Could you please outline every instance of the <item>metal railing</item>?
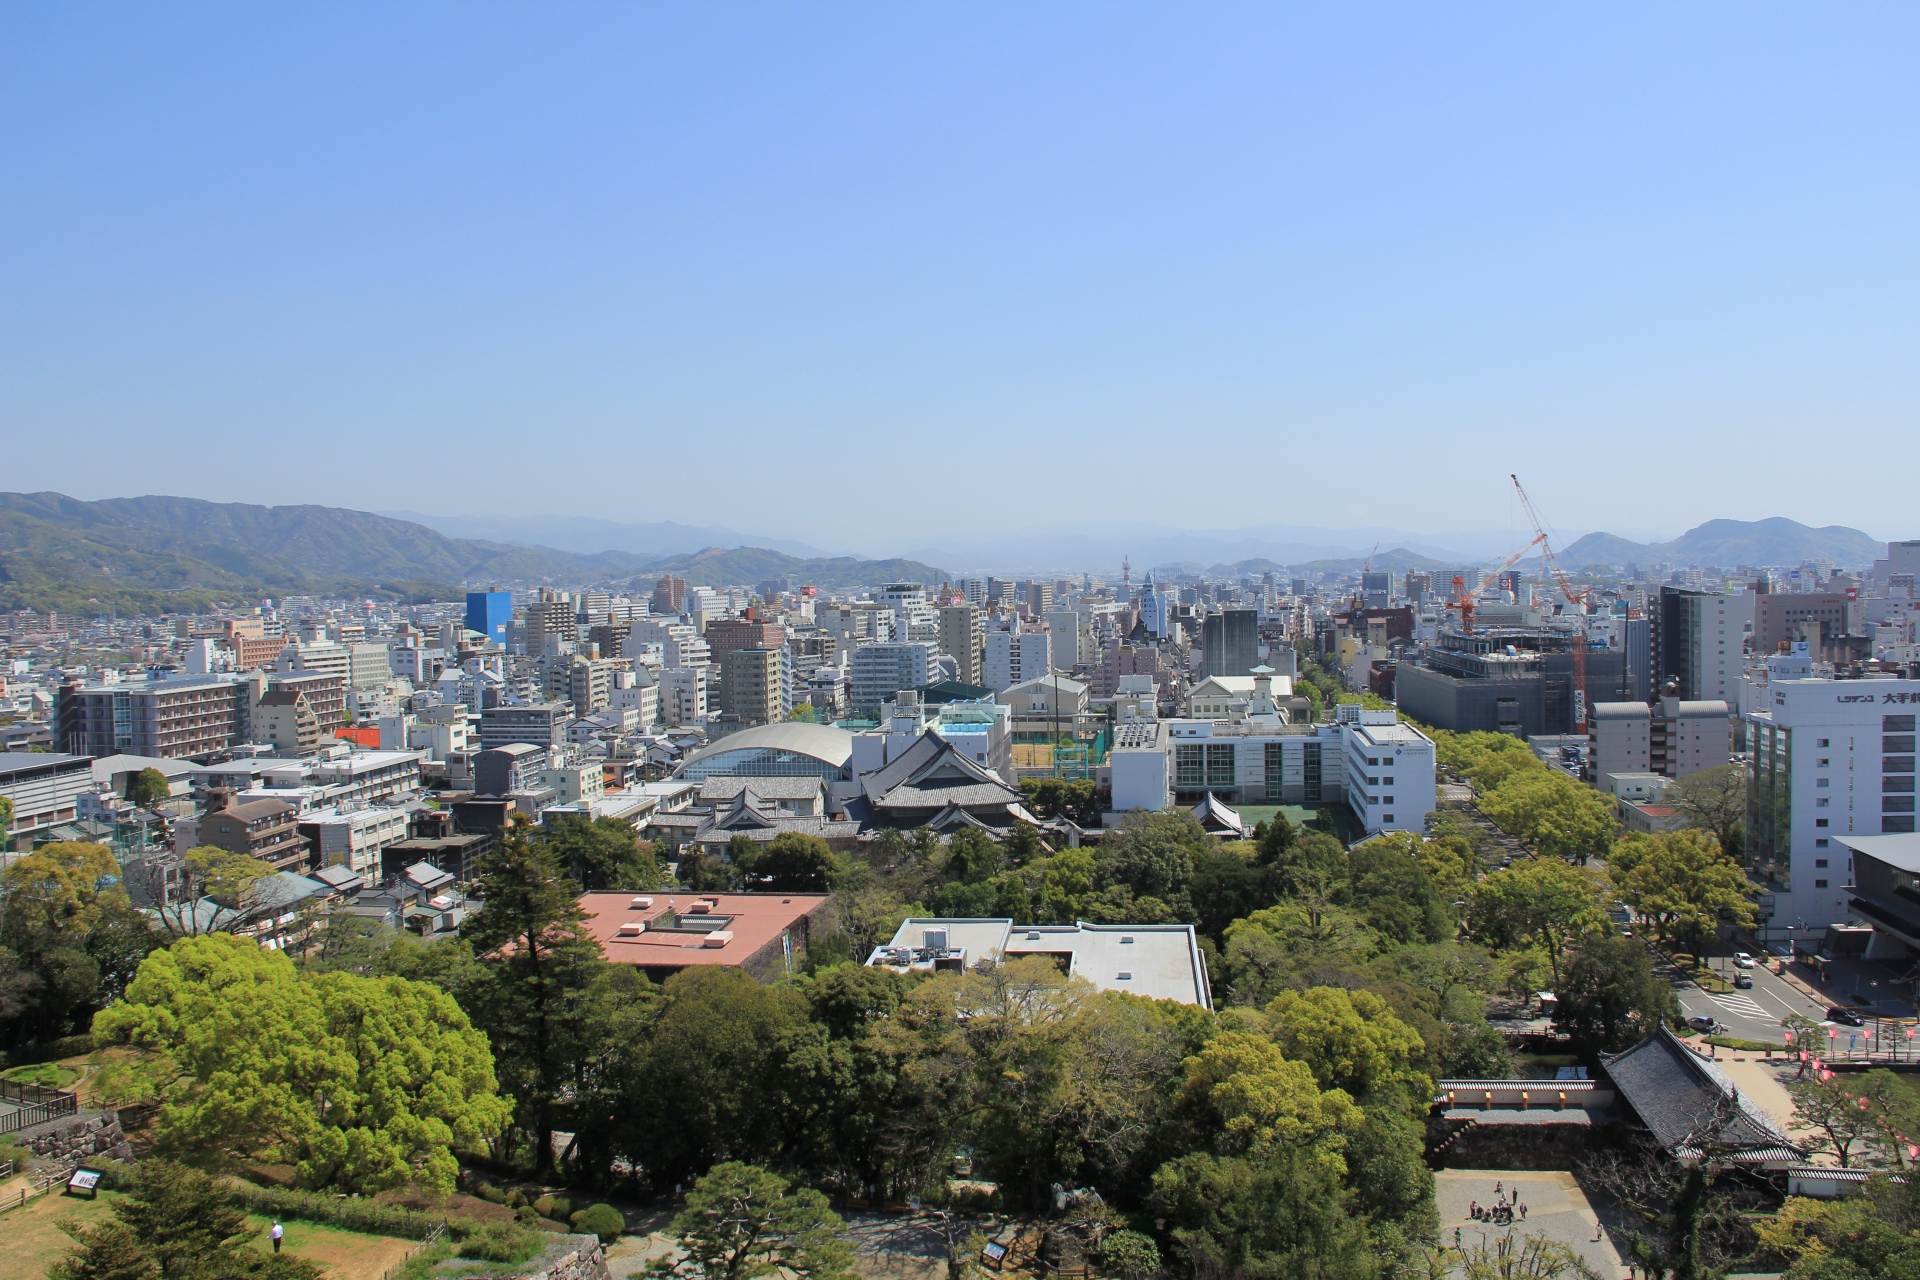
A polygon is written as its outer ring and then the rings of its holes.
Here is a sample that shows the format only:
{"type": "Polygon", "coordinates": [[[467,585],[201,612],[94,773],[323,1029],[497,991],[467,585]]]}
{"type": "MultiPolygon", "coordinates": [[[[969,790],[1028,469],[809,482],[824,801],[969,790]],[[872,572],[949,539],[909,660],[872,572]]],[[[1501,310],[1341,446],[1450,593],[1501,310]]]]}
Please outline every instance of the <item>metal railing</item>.
{"type": "Polygon", "coordinates": [[[12,1103],[14,1109],[0,1112],[0,1133],[11,1133],[62,1116],[75,1114],[78,1109],[76,1095],[34,1085],[0,1081],[0,1103],[12,1103]]]}

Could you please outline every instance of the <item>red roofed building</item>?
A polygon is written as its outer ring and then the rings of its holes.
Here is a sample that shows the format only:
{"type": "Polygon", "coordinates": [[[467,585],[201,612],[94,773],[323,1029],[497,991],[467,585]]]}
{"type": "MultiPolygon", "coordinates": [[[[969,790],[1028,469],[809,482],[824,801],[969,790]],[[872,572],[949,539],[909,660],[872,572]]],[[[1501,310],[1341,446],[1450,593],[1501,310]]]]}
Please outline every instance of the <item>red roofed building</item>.
{"type": "Polygon", "coordinates": [[[835,923],[830,895],[792,893],[700,894],[664,891],[651,893],[597,892],[580,895],[587,926],[609,961],[638,966],[657,982],[683,969],[696,966],[736,967],[765,983],[797,970],[810,938],[830,932],[835,923]]]}

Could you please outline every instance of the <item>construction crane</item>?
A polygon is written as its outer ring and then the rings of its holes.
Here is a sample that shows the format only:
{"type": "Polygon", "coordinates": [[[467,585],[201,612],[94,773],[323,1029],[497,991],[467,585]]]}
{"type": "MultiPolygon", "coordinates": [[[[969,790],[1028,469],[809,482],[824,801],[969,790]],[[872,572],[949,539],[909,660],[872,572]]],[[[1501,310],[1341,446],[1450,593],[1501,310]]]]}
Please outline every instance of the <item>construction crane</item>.
{"type": "Polygon", "coordinates": [[[1586,668],[1587,633],[1585,620],[1593,593],[1593,587],[1576,588],[1553,554],[1544,527],[1517,476],[1510,473],[1510,479],[1538,536],[1544,562],[1569,605],[1575,606],[1580,620],[1572,642],[1574,731],[1576,735],[1585,735],[1587,731],[1586,668]]]}
{"type": "Polygon", "coordinates": [[[1484,574],[1470,594],[1465,591],[1465,583],[1462,575],[1454,574],[1451,581],[1461,614],[1463,631],[1470,634],[1472,630],[1472,614],[1479,596],[1508,569],[1531,550],[1545,542],[1545,536],[1542,532],[1512,554],[1502,563],[1484,574]]]}
{"type": "Polygon", "coordinates": [[[1380,543],[1377,541],[1371,550],[1363,565],[1363,574],[1371,572],[1371,567],[1372,561],[1378,550],[1380,543]]]}

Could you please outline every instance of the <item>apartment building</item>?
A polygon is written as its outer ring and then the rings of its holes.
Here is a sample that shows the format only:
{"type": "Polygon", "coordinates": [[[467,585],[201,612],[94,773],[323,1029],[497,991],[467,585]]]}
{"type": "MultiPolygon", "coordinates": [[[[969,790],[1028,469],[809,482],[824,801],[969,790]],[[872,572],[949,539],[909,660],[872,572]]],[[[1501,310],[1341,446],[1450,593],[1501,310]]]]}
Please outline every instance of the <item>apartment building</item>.
{"type": "Polygon", "coordinates": [[[481,712],[480,745],[484,751],[515,743],[527,743],[549,751],[565,744],[567,728],[573,718],[571,705],[566,703],[537,704],[490,707],[481,712]]]}
{"type": "Polygon", "coordinates": [[[998,693],[1025,681],[1042,677],[1052,673],[1051,635],[1043,630],[996,631],[987,632],[985,639],[981,685],[998,693]]]}
{"type": "Polygon", "coordinates": [[[90,756],[133,754],[177,759],[201,757],[224,751],[241,741],[246,711],[240,684],[224,675],[203,675],[85,686],[72,683],[61,687],[56,703],[55,742],[72,754],[90,756]]]}
{"type": "Polygon", "coordinates": [[[1670,696],[1654,704],[1631,702],[1598,702],[1589,711],[1589,733],[1592,780],[1600,786],[1609,774],[1654,773],[1676,780],[1729,763],[1731,756],[1733,707],[1722,700],[1684,700],[1670,696]]]}
{"type": "Polygon", "coordinates": [[[369,808],[352,812],[308,815],[299,825],[302,835],[310,844],[318,867],[345,867],[357,873],[378,878],[383,851],[408,839],[408,820],[406,810],[397,808],[369,808]]]}
{"type": "Polygon", "coordinates": [[[720,656],[722,710],[730,722],[741,727],[782,722],[791,711],[790,693],[784,679],[783,652],[779,648],[731,649],[720,656]]]}
{"type": "Polygon", "coordinates": [[[859,713],[874,713],[900,690],[922,688],[932,682],[937,644],[931,641],[902,641],[861,645],[852,651],[849,667],[852,706],[859,713]]]}
{"type": "Polygon", "coordinates": [[[986,630],[983,615],[977,603],[943,605],[938,611],[939,633],[939,650],[954,658],[956,665],[956,679],[963,683],[978,686],[982,684],[986,630]]]}

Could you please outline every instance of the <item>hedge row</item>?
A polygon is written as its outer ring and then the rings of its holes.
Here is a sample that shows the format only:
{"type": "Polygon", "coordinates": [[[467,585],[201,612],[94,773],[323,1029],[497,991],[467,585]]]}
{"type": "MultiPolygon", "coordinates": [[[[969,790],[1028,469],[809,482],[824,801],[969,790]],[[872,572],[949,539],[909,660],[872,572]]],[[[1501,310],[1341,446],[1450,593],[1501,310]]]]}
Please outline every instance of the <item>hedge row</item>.
{"type": "Polygon", "coordinates": [[[235,1190],[231,1201],[240,1207],[263,1216],[297,1219],[327,1224],[358,1232],[421,1240],[444,1221],[449,1235],[460,1239],[475,1229],[475,1224],[461,1218],[449,1218],[395,1206],[379,1204],[364,1198],[344,1198],[324,1193],[243,1184],[235,1190]]]}
{"type": "Polygon", "coordinates": [[[96,1046],[90,1033],[82,1033],[42,1044],[19,1047],[0,1055],[0,1069],[37,1064],[91,1053],[96,1046]]]}

